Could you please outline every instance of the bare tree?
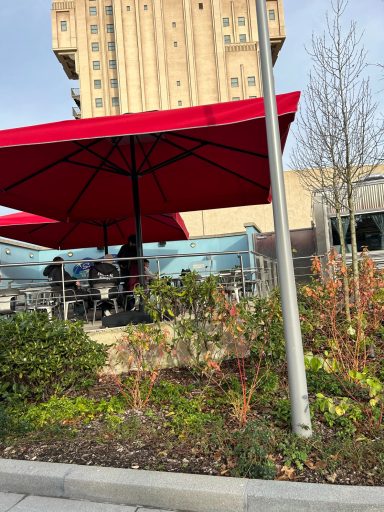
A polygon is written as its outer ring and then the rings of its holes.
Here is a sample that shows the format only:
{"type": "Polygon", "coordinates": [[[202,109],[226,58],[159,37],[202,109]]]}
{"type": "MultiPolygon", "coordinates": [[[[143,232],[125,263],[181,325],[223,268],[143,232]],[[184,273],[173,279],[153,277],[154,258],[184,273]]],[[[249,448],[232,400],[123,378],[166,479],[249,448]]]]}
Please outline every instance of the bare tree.
{"type": "MultiPolygon", "coordinates": [[[[306,49],[312,60],[313,66],[309,76],[309,83],[304,94],[304,106],[298,116],[295,133],[297,143],[292,155],[290,164],[292,168],[297,170],[304,186],[311,191],[318,190],[322,195],[323,200],[335,210],[343,260],[345,265],[345,222],[343,227],[342,211],[348,212],[351,237],[353,283],[355,303],[359,303],[358,262],[355,214],[355,195],[358,182],[369,175],[382,162],[381,139],[383,131],[377,119],[377,105],[372,98],[369,79],[365,77],[367,65],[366,52],[362,43],[362,33],[358,31],[356,22],[352,22],[343,31],[342,22],[349,0],[332,0],[330,11],[326,16],[326,30],[321,36],[313,34],[311,49],[306,49]]],[[[349,321],[349,291],[347,278],[345,278],[344,287],[347,317],[349,321]]]]}

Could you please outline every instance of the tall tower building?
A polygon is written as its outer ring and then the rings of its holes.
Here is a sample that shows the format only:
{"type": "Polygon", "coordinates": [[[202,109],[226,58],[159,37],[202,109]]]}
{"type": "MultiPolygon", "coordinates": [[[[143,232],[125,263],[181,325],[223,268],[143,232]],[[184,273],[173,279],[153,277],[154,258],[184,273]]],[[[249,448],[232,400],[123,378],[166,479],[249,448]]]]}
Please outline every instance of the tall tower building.
{"type": "MultiPolygon", "coordinates": [[[[75,117],[92,117],[125,113],[169,109],[262,96],[259,59],[259,51],[256,16],[256,0],[70,0],[52,2],[53,49],[69,79],[79,80],[79,88],[72,89],[72,95],[77,105],[74,109],[75,117]]],[[[285,38],[285,32],[282,0],[266,0],[268,13],[273,59],[274,63],[285,38]]]]}

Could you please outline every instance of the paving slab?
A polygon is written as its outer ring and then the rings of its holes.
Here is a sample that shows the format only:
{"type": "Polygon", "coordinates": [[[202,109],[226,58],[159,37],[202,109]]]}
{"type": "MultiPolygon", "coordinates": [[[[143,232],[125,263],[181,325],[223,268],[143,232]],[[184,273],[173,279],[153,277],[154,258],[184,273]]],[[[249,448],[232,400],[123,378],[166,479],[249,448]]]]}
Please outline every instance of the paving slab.
{"type": "Polygon", "coordinates": [[[0,492],[0,512],[7,512],[11,510],[11,508],[24,498],[24,495],[21,494],[7,493],[0,492]]]}
{"type": "Polygon", "coordinates": [[[94,503],[87,501],[79,501],[66,499],[31,496],[28,496],[13,507],[8,509],[3,509],[12,512],[137,512],[137,507],[110,504],[94,503]]]}
{"type": "Polygon", "coordinates": [[[167,511],[163,509],[159,510],[161,509],[147,508],[139,507],[137,510],[137,512],[178,512],[176,511],[171,511],[167,510],[167,511]]]}

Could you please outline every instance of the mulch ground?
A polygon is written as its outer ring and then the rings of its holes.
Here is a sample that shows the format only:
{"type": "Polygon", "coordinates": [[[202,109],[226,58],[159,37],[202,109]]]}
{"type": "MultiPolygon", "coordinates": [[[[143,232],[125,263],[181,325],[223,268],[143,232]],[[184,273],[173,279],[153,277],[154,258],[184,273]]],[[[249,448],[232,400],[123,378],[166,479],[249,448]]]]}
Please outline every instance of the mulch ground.
{"type": "MultiPolygon", "coordinates": [[[[209,430],[200,436],[176,434],[170,426],[170,412],[166,407],[151,404],[149,413],[131,409],[125,412],[122,423],[117,429],[106,428],[106,423],[97,417],[88,424],[73,420],[56,428],[10,438],[0,443],[0,457],[26,460],[149,470],[227,476],[232,476],[237,462],[233,454],[233,446],[229,446],[232,433],[239,429],[238,424],[228,412],[223,410],[222,440],[213,439],[209,430]]],[[[305,463],[302,469],[286,466],[280,454],[271,454],[271,458],[276,465],[276,479],[307,482],[358,485],[383,485],[382,474],[377,468],[372,468],[368,460],[363,467],[352,467],[346,463],[330,470],[326,460],[321,460],[318,453],[305,463]]],[[[116,392],[116,387],[109,381],[102,381],[91,389],[86,396],[99,399],[112,397],[116,392]]],[[[186,385],[196,381],[188,371],[177,370],[162,372],[161,378],[186,385]]],[[[252,412],[250,418],[256,420],[263,415],[263,420],[268,422],[269,406],[262,411],[252,412]]],[[[323,431],[323,438],[334,433],[326,431],[326,427],[319,426],[323,431]]]]}

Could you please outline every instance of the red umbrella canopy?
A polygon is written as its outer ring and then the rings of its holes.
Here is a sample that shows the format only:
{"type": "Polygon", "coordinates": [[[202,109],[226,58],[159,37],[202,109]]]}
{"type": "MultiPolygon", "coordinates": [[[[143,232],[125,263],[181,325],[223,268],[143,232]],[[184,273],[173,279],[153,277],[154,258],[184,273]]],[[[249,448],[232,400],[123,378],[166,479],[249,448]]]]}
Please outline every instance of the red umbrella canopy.
{"type": "MultiPolygon", "coordinates": [[[[266,203],[270,201],[270,182],[263,98],[162,111],[68,121],[0,131],[0,204],[62,220],[77,220],[131,217],[134,213],[134,190],[137,176],[141,214],[165,213],[266,203]]],[[[283,148],[297,108],[299,92],[277,96],[277,102],[281,142],[283,148]]]]}
{"type": "MultiPolygon", "coordinates": [[[[0,216],[0,236],[57,249],[70,249],[88,247],[99,247],[104,246],[104,224],[96,221],[91,223],[79,222],[63,222],[24,212],[0,216]]],[[[179,214],[160,214],[144,216],[142,218],[143,241],[148,242],[178,240],[188,239],[188,232],[182,219],[179,214]]],[[[114,221],[106,221],[105,225],[107,229],[108,241],[109,245],[119,245],[125,243],[129,235],[135,233],[135,223],[133,218],[114,221]]]]}

